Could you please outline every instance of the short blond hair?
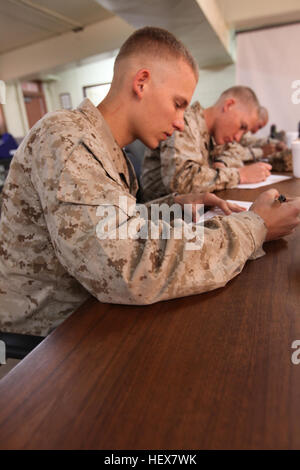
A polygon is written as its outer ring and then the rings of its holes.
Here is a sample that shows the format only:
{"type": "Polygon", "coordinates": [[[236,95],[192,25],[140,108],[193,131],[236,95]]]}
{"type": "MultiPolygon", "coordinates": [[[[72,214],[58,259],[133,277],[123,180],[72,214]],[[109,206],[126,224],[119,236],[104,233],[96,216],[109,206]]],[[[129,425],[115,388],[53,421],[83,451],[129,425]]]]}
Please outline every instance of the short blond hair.
{"type": "Polygon", "coordinates": [[[242,86],[233,86],[222,93],[218,101],[220,102],[228,98],[233,97],[237,99],[243,105],[248,108],[253,107],[256,111],[258,115],[259,113],[260,103],[254,91],[250,87],[242,86]]]}
{"type": "Polygon", "coordinates": [[[116,68],[121,60],[141,53],[155,57],[168,59],[170,56],[176,59],[183,59],[192,69],[197,80],[198,80],[199,74],[198,66],[192,55],[183,43],[179,40],[170,32],[161,28],[148,26],[135,31],[125,42],[120,49],[115,61],[115,66],[116,68]]]}
{"type": "Polygon", "coordinates": [[[267,123],[269,119],[268,111],[266,107],[261,106],[259,109],[259,119],[261,122],[265,122],[267,123]]]}

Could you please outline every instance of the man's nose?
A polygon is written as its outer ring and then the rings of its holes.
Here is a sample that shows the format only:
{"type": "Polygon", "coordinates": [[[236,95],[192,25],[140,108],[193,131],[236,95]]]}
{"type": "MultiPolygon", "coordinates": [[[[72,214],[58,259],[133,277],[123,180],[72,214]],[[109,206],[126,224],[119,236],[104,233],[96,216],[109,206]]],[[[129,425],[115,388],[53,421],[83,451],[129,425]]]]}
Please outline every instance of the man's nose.
{"type": "Polygon", "coordinates": [[[184,129],[184,120],[182,119],[178,119],[173,122],[173,126],[175,129],[176,130],[183,131],[184,129]]]}

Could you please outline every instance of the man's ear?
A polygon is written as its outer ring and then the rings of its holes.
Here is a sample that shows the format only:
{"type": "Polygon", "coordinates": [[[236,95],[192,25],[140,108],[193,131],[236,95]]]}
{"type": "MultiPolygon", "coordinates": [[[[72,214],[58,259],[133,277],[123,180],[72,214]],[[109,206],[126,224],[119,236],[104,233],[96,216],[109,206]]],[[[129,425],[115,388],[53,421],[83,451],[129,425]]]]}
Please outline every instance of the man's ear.
{"type": "Polygon", "coordinates": [[[236,102],[235,98],[228,98],[224,101],[222,109],[223,112],[228,112],[232,107],[233,106],[234,106],[236,102]]]}
{"type": "Polygon", "coordinates": [[[148,84],[150,80],[150,71],[147,69],[140,69],[136,74],[134,77],[133,82],[133,89],[134,93],[137,97],[141,99],[144,93],[145,89],[145,88],[148,84]]]}

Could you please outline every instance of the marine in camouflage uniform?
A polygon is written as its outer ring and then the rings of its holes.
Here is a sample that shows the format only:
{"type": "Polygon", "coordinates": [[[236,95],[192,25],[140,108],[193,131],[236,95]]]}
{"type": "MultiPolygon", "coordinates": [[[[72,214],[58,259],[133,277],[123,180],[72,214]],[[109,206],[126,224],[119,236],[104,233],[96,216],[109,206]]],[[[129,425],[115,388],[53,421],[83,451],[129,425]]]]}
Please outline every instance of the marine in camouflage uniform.
{"type": "MultiPolygon", "coordinates": [[[[59,324],[92,294],[101,302],[144,305],[163,300],[204,292],[223,286],[241,271],[247,259],[254,256],[261,247],[267,232],[263,219],[252,211],[211,219],[204,229],[204,245],[199,251],[186,250],[187,239],[150,239],[101,239],[96,235],[100,218],[98,207],[120,207],[120,196],[125,197],[135,206],[137,186],[134,171],[125,158],[100,112],[86,99],[75,111],[63,110],[48,114],[31,129],[14,156],[3,192],[3,203],[0,229],[0,330],[45,335],[59,324]]],[[[132,216],[129,209],[122,215],[129,221],[142,223],[138,215],[132,216]]],[[[169,195],[164,201],[170,205],[173,201],[173,197],[169,195]]]]}
{"type": "Polygon", "coordinates": [[[146,150],[145,155],[141,179],[144,200],[148,201],[172,192],[184,193],[220,190],[237,186],[240,179],[239,173],[236,168],[213,169],[210,152],[213,148],[202,108],[199,102],[196,102],[186,110],[184,119],[185,123],[185,127],[183,132],[175,131],[172,136],[165,141],[161,142],[158,148],[154,150],[146,150]]]}
{"type": "Polygon", "coordinates": [[[272,166],[273,171],[285,172],[289,172],[293,170],[292,165],[292,152],[288,149],[277,151],[272,154],[265,157],[263,155],[263,146],[270,144],[277,145],[285,140],[285,132],[281,131],[276,135],[281,138],[271,138],[265,137],[259,138],[249,132],[244,135],[239,143],[245,148],[249,148],[249,153],[254,157],[247,160],[249,162],[257,160],[261,158],[267,158],[268,161],[272,166]]]}
{"type": "Polygon", "coordinates": [[[238,144],[238,142],[234,142],[223,145],[215,146],[211,153],[212,158],[216,161],[223,162],[227,168],[239,168],[245,165],[243,163],[252,163],[262,159],[266,159],[271,164],[274,171],[287,172],[292,171],[292,155],[290,150],[277,151],[270,155],[264,158],[263,146],[270,144],[276,145],[281,141],[277,139],[267,138],[257,138],[248,131],[242,138],[238,144]]]}
{"type": "Polygon", "coordinates": [[[256,135],[249,131],[249,132],[245,133],[241,139],[240,142],[242,146],[260,149],[265,145],[270,144],[276,145],[283,141],[284,141],[284,137],[285,133],[281,133],[277,135],[282,135],[282,140],[276,138],[266,137],[257,137],[256,135]]]}
{"type": "Polygon", "coordinates": [[[272,169],[275,171],[282,172],[291,172],[293,171],[292,158],[292,152],[288,149],[281,151],[268,156],[268,160],[271,165],[272,165],[272,169]]]}

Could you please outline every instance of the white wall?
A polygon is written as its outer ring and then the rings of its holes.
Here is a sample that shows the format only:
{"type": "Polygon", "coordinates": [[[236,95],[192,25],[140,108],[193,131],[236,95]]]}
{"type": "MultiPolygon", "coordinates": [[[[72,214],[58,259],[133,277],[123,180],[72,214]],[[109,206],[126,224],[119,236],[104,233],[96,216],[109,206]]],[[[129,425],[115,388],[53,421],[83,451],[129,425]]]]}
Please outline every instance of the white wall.
{"type": "Polygon", "coordinates": [[[2,105],[2,107],[5,117],[8,132],[12,134],[15,138],[22,137],[27,133],[29,129],[26,111],[24,102],[23,95],[20,83],[17,81],[6,84],[6,104],[2,105]]]}
{"type": "Polygon", "coordinates": [[[220,66],[207,69],[200,69],[199,77],[199,81],[193,96],[192,102],[198,100],[203,107],[208,107],[215,103],[218,98],[223,91],[235,85],[235,64],[220,66]]]}
{"type": "MultiPolygon", "coordinates": [[[[83,93],[83,87],[104,82],[110,82],[112,78],[114,61],[117,51],[111,54],[109,58],[77,67],[73,67],[60,73],[55,73],[55,77],[59,80],[55,82],[47,82],[43,84],[43,88],[48,112],[61,109],[61,105],[59,97],[59,93],[70,93],[72,102],[72,107],[75,108],[81,103],[84,98],[83,93]]],[[[23,137],[29,130],[28,121],[20,81],[17,80],[6,83],[6,103],[2,106],[8,130],[14,137],[23,137]]]]}
{"type": "Polygon", "coordinates": [[[83,91],[84,86],[94,85],[112,81],[114,61],[117,53],[116,51],[111,57],[92,63],[72,68],[63,72],[55,74],[59,81],[57,81],[48,86],[49,94],[48,110],[60,109],[61,107],[59,96],[60,93],[70,93],[73,108],[77,107],[84,98],[83,91]]]}

